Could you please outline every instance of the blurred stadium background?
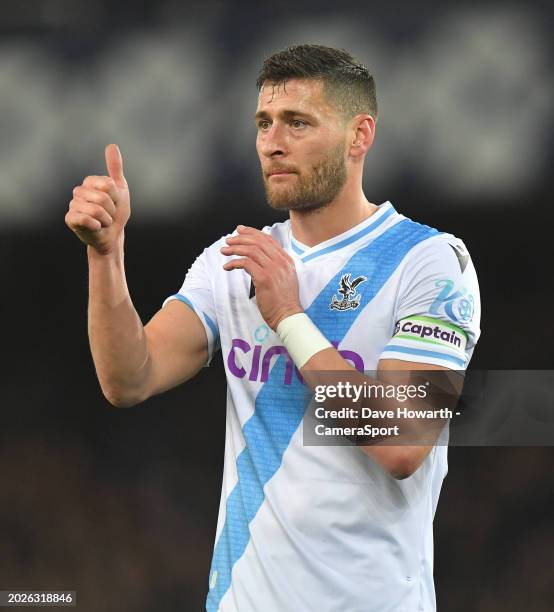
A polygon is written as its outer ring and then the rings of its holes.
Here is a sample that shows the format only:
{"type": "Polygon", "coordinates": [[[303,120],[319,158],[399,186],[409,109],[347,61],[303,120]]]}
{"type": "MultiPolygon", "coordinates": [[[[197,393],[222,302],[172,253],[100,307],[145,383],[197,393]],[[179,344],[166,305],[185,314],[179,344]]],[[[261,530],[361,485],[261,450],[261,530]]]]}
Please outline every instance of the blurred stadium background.
{"type": "MultiPolygon", "coordinates": [[[[121,145],[132,196],[133,215],[127,231],[126,262],[131,294],[144,322],[154,314],[165,297],[177,290],[190,264],[201,249],[241,223],[260,227],[282,219],[265,205],[254,146],[255,77],[264,56],[292,43],[314,42],[347,48],[368,65],[376,77],[380,112],[376,142],[367,159],[365,181],[367,197],[377,204],[389,199],[404,214],[463,237],[474,259],[482,286],[483,334],[471,367],[497,369],[553,369],[552,192],[553,65],[550,45],[554,11],[549,3],[383,3],[308,1],[301,4],[207,1],[195,5],[169,0],[109,3],[68,0],[31,0],[2,6],[0,25],[0,248],[3,286],[2,443],[0,447],[0,588],[77,590],[80,611],[166,612],[203,609],[218,508],[223,453],[225,381],[220,358],[187,385],[132,410],[113,410],[101,396],[88,350],[86,331],[87,270],[84,250],[62,222],[73,187],[88,174],[104,174],[103,146],[112,141],[121,145]]],[[[552,448],[453,448],[435,524],[438,609],[450,612],[541,612],[553,609],[552,448]]]]}

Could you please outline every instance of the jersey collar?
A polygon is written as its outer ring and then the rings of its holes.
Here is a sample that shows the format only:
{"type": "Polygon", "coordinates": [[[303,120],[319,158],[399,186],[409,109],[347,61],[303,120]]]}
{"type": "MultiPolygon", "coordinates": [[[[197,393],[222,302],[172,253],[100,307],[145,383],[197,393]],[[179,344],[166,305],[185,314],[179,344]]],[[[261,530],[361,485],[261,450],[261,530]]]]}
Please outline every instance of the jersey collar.
{"type": "Polygon", "coordinates": [[[386,202],[380,205],[375,213],[360,223],[346,231],[325,241],[311,247],[305,245],[293,237],[289,219],[289,229],[290,245],[292,250],[300,259],[304,263],[317,257],[342,248],[362,238],[366,237],[377,229],[387,219],[392,215],[398,214],[389,200],[386,202]]]}

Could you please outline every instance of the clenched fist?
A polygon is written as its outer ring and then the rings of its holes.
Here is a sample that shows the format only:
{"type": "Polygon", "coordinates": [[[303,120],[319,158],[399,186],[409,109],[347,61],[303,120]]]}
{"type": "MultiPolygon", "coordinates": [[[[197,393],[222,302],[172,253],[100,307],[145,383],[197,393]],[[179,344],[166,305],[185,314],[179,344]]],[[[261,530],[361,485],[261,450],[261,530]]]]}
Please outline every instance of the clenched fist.
{"type": "Polygon", "coordinates": [[[106,147],[105,154],[108,176],[87,176],[81,185],[74,188],[73,195],[65,221],[68,227],[85,243],[102,255],[106,255],[112,252],[117,246],[122,236],[124,227],[130,216],[130,197],[127,183],[123,173],[123,163],[121,154],[117,145],[111,144],[106,147]]]}

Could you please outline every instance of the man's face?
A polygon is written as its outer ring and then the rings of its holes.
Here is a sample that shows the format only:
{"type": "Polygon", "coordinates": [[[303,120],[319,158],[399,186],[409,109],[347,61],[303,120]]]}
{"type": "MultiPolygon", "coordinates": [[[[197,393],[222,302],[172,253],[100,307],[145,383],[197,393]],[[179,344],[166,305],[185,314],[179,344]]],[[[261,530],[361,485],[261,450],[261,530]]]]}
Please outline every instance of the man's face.
{"type": "Polygon", "coordinates": [[[314,210],[326,206],[338,195],[347,178],[346,166],[345,127],[339,112],[325,100],[323,82],[311,79],[292,79],[276,86],[267,81],[260,92],[256,116],[257,134],[256,147],[260,159],[264,184],[268,201],[273,208],[288,210],[314,210]]]}

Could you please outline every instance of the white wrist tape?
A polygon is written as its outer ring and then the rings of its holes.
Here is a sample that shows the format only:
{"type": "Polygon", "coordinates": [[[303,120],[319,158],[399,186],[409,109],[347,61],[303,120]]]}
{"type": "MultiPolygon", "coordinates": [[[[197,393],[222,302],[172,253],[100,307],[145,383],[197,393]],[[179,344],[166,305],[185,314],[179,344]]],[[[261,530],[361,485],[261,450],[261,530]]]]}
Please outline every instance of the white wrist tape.
{"type": "Polygon", "coordinates": [[[282,320],[277,327],[276,332],[279,336],[292,359],[299,369],[303,367],[311,357],[320,351],[327,348],[332,348],[332,344],[326,339],[317,327],[305,313],[296,313],[282,320]]]}

